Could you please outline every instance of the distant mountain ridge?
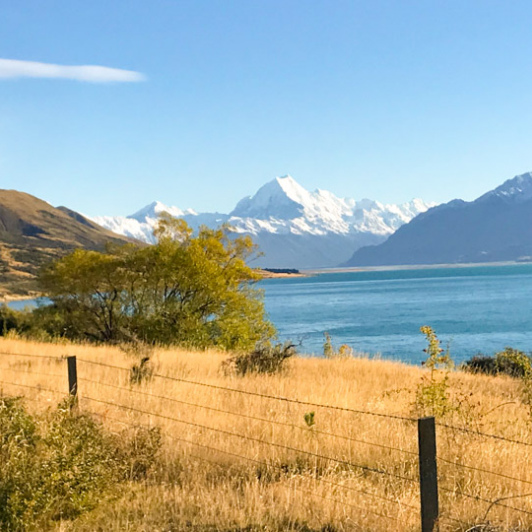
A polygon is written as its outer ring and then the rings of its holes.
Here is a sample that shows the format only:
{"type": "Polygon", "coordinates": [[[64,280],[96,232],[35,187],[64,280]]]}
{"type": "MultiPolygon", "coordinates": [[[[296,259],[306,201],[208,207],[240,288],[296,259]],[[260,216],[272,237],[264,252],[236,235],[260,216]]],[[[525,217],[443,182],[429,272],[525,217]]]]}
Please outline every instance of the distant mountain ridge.
{"type": "Polygon", "coordinates": [[[358,249],[344,265],[349,266],[376,266],[414,264],[434,264],[528,260],[532,260],[532,173],[525,173],[508,180],[498,187],[484,194],[472,202],[457,200],[431,208],[400,228],[382,244],[358,249]]]}
{"type": "Polygon", "coordinates": [[[190,209],[185,211],[177,207],[169,207],[160,202],[154,202],[127,217],[109,216],[92,217],[93,221],[114,232],[148,242],[153,242],[153,229],[161,212],[166,211],[175,216],[182,217],[195,229],[202,225],[216,227],[223,223],[229,223],[235,234],[250,234],[264,254],[252,264],[263,267],[302,268],[333,267],[347,260],[354,250],[364,245],[380,243],[402,225],[431,206],[419,199],[400,205],[387,205],[368,199],[357,200],[340,198],[325,190],[308,191],[290,176],[278,177],[262,186],[254,195],[243,198],[229,214],[215,213],[198,213],[190,209]]]}
{"type": "Polygon", "coordinates": [[[36,273],[43,264],[76,248],[94,249],[103,250],[107,242],[125,243],[129,240],[111,232],[66,207],[55,208],[46,202],[28,194],[13,190],[0,190],[0,296],[8,294],[28,294],[36,289],[35,280],[36,273]]]}

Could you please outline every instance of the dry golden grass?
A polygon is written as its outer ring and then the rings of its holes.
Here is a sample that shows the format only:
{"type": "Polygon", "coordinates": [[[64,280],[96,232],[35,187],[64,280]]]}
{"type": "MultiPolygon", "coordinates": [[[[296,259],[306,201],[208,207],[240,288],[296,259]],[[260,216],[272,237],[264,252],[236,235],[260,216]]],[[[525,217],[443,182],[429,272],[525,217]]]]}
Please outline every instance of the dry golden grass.
{"type": "MultiPolygon", "coordinates": [[[[124,486],[121,495],[74,523],[61,523],[60,530],[250,530],[420,530],[417,449],[417,426],[414,422],[298,404],[157,377],[141,385],[130,386],[128,369],[138,360],[118,348],[63,344],[44,344],[5,338],[0,343],[0,381],[19,384],[0,384],[3,393],[25,395],[30,409],[38,411],[55,404],[67,390],[65,355],[78,356],[80,409],[95,413],[111,431],[127,425],[160,425],[165,438],[161,465],[146,483],[124,486]],[[316,424],[311,428],[305,424],[304,415],[314,410],[316,424]],[[88,362],[102,363],[127,368],[121,371],[88,362]],[[55,359],[16,356],[12,354],[45,355],[55,359]],[[113,406],[118,403],[134,410],[113,406]]],[[[389,415],[412,417],[415,392],[424,370],[403,364],[362,358],[331,360],[296,358],[290,361],[286,372],[278,376],[225,376],[219,367],[228,356],[217,352],[194,353],[176,349],[159,349],[151,356],[156,374],[223,387],[389,415]]],[[[529,467],[532,447],[437,427],[442,530],[464,530],[487,522],[496,527],[477,530],[532,530],[532,515],[470,498],[466,494],[530,511],[532,496],[515,498],[532,492],[532,474],[529,467]],[[465,464],[504,476],[459,467],[446,462],[465,464]]],[[[510,378],[476,376],[455,371],[450,378],[451,392],[458,409],[441,422],[531,443],[529,411],[522,403],[519,382],[510,378]]]]}

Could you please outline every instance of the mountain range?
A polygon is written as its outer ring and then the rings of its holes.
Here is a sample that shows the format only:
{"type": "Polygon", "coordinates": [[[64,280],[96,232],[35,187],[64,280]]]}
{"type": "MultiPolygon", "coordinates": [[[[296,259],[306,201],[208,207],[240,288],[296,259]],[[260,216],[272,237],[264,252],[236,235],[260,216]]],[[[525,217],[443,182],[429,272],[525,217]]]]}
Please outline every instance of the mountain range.
{"type": "Polygon", "coordinates": [[[198,213],[154,202],[128,217],[97,217],[92,220],[65,207],[55,208],[46,202],[28,194],[12,190],[0,190],[0,295],[29,295],[36,290],[35,278],[40,266],[77,248],[103,250],[107,242],[124,243],[133,239],[153,243],[153,230],[162,211],[183,218],[195,229],[203,224],[212,227],[228,222],[234,234],[250,234],[266,255],[250,265],[275,268],[316,268],[342,265],[352,267],[532,260],[532,172],[512,178],[471,202],[456,200],[435,207],[418,199],[401,205],[385,205],[376,201],[343,199],[323,190],[307,191],[289,176],[277,178],[261,187],[255,195],[242,199],[230,213],[198,213]]]}
{"type": "Polygon", "coordinates": [[[310,268],[333,267],[347,261],[356,249],[368,245],[381,243],[401,226],[434,205],[418,199],[399,205],[390,205],[367,199],[359,200],[340,198],[325,190],[308,191],[290,176],[278,177],[262,186],[254,195],[243,198],[230,213],[198,213],[190,209],[184,210],[156,201],[129,216],[98,216],[91,219],[110,231],[146,242],[153,242],[153,231],[160,213],[166,211],[175,216],[184,218],[191,227],[196,229],[201,225],[215,227],[228,222],[234,234],[250,234],[263,255],[253,262],[253,266],[281,268],[310,268]]]}
{"type": "Polygon", "coordinates": [[[356,250],[344,266],[376,266],[418,264],[470,263],[503,261],[525,261],[532,260],[532,173],[525,173],[508,180],[498,187],[488,192],[471,202],[456,200],[431,208],[401,227],[383,243],[379,245],[366,247],[356,250]]]}

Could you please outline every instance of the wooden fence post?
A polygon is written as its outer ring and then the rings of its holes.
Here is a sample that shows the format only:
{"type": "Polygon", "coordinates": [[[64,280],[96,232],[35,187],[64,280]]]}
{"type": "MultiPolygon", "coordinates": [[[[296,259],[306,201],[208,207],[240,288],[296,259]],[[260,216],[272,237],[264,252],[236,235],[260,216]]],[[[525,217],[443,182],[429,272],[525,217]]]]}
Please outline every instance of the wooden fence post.
{"type": "Polygon", "coordinates": [[[68,374],[69,394],[73,400],[73,405],[77,404],[78,392],[77,367],[76,356],[67,356],[68,374]]]}
{"type": "Polygon", "coordinates": [[[419,470],[420,476],[421,516],[422,532],[435,532],[438,528],[439,507],[438,496],[437,473],[435,417],[426,417],[418,419],[419,470]]]}

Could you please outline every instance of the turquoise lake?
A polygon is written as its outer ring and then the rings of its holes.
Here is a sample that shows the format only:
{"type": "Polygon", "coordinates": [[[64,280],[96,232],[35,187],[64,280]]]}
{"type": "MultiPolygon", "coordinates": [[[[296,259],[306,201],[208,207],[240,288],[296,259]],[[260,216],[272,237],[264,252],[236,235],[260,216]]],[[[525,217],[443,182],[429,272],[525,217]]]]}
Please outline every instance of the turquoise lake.
{"type": "MultiPolygon", "coordinates": [[[[420,326],[429,325],[434,328],[445,348],[449,344],[451,355],[456,363],[480,352],[491,355],[507,346],[532,352],[532,263],[504,266],[459,267],[319,274],[311,277],[263,280],[258,285],[265,290],[265,305],[270,318],[278,329],[280,340],[291,340],[299,345],[299,353],[320,356],[323,352],[324,331],[329,332],[335,346],[346,343],[355,350],[419,365],[427,357],[423,351],[426,344],[424,337],[419,331],[420,326]]],[[[10,302],[13,308],[21,308],[34,301],[10,302]]]]}
{"type": "Polygon", "coordinates": [[[345,342],[356,350],[416,364],[420,363],[426,356],[423,350],[426,345],[424,337],[419,331],[420,326],[429,325],[434,328],[444,347],[449,345],[452,358],[458,362],[478,353],[492,354],[509,346],[527,351],[532,350],[532,264],[518,264],[505,266],[484,266],[339,273],[329,273],[303,278],[273,279],[263,281],[259,284],[265,291],[265,303],[270,319],[277,326],[280,340],[291,340],[300,344],[300,353],[319,355],[323,352],[324,330],[330,334],[336,347],[345,342]]]}

